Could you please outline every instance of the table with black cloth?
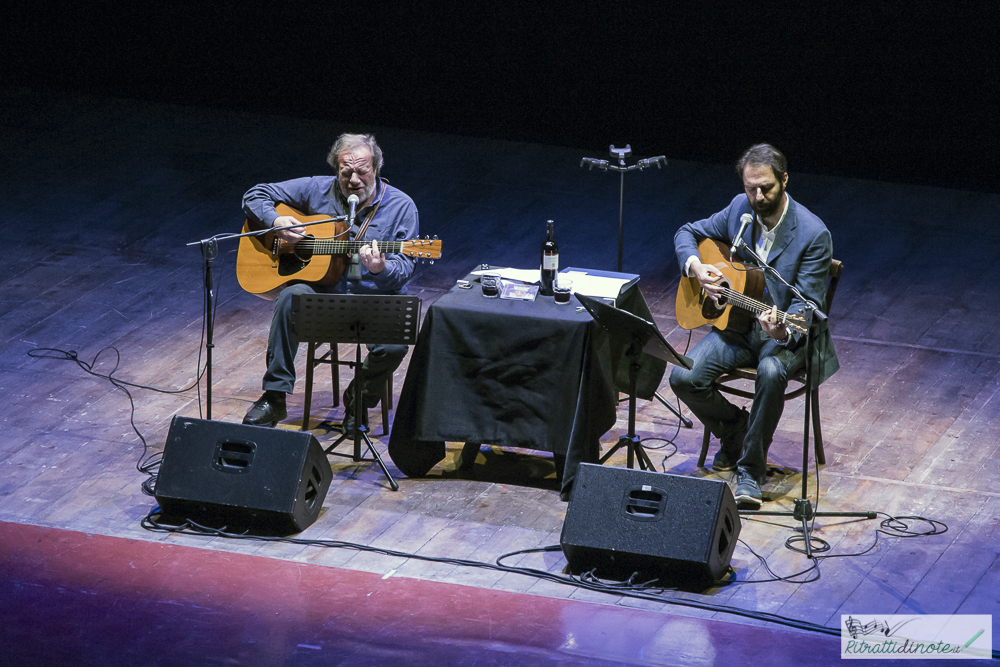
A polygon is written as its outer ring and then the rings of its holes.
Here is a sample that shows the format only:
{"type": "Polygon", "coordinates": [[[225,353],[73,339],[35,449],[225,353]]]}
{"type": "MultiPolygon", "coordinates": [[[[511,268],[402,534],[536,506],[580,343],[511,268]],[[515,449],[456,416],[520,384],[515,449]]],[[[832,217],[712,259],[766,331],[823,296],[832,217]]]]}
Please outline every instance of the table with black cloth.
{"type": "MultiPolygon", "coordinates": [[[[568,493],[579,462],[597,462],[600,451],[600,437],[616,423],[618,391],[628,391],[628,365],[624,355],[626,343],[613,341],[586,311],[578,311],[576,298],[567,305],[555,305],[553,297],[539,296],[533,301],[483,298],[478,279],[470,275],[472,289],[454,287],[428,308],[406,374],[390,436],[389,455],[401,472],[410,477],[422,476],[445,457],[445,441],[479,443],[552,452],[557,462],[564,462],[561,491],[568,493]]],[[[641,355],[637,397],[651,399],[662,378],[666,363],[647,355],[641,355]]],[[[636,284],[618,296],[616,306],[651,321],[652,316],[636,284]]]]}

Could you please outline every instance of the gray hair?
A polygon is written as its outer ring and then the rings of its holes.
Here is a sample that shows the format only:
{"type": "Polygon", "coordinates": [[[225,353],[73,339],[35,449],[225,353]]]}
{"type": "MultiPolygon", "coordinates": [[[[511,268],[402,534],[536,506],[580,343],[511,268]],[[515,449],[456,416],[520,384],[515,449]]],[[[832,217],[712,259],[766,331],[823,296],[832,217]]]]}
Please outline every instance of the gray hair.
{"type": "Polygon", "coordinates": [[[749,165],[762,165],[769,166],[776,177],[781,180],[787,172],[787,159],[781,152],[770,144],[760,143],[752,146],[744,152],[736,164],[736,171],[742,179],[745,167],[749,165]]]}
{"type": "Polygon", "coordinates": [[[339,170],[339,155],[361,147],[367,148],[371,153],[376,174],[380,174],[383,164],[383,156],[382,151],[372,134],[356,134],[344,133],[339,136],[333,145],[327,157],[327,161],[334,170],[339,170]]]}

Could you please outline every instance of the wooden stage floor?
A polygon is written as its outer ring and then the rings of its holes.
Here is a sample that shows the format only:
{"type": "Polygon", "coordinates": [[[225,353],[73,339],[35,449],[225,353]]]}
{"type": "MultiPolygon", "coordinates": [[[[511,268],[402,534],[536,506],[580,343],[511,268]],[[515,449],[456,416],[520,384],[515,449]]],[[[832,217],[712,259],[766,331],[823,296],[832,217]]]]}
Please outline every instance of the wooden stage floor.
{"type": "MultiPolygon", "coordinates": [[[[137,464],[145,449],[130,426],[130,399],[120,390],[67,360],[29,355],[36,348],[70,351],[97,372],[178,393],[131,389],[135,424],[152,452],[161,451],[173,415],[199,416],[199,394],[191,389],[203,358],[201,255],[189,242],[239,229],[241,195],[251,184],[325,172],[325,152],[340,130],[374,129],[386,153],[386,177],[417,201],[423,233],[443,238],[443,260],[420,268],[411,285],[426,307],[478,262],[527,267],[535,262],[546,219],[554,219],[564,265],[614,269],[618,205],[618,177],[579,169],[581,156],[605,157],[598,148],[572,149],[431,134],[318,119],[291,118],[21,90],[0,90],[4,158],[0,190],[9,208],[0,223],[9,251],[0,282],[0,425],[0,522],[53,530],[48,538],[5,529],[31,543],[68,533],[199,550],[255,573],[254,558],[371,574],[362,586],[390,577],[602,606],[601,624],[626,636],[635,610],[675,622],[733,623],[744,630],[715,636],[746,651],[712,646],[642,658],[608,649],[588,663],[675,664],[709,664],[716,655],[761,659],[755,633],[786,631],[755,612],[837,629],[842,613],[996,614],[1000,618],[1000,379],[1000,316],[989,305],[997,294],[990,277],[1000,243],[1000,196],[990,194],[799,174],[791,153],[790,194],[826,221],[845,269],[830,320],[842,369],[820,389],[827,464],[807,474],[820,511],[878,511],[877,520],[818,518],[813,533],[831,546],[815,567],[785,544],[798,528],[790,518],[744,519],[730,582],[697,593],[666,591],[656,600],[599,592],[521,574],[361,550],[153,533],[139,526],[155,502],[142,492],[137,464]],[[923,517],[948,526],[932,535],[906,537],[879,528],[887,517],[923,517]]],[[[484,448],[470,474],[455,471],[461,443],[448,443],[448,457],[424,479],[399,478],[400,492],[390,491],[377,467],[333,457],[334,479],[321,516],[300,538],[346,542],[427,557],[493,562],[502,554],[557,544],[567,505],[560,501],[551,459],[537,453],[484,448]]],[[[625,187],[626,270],[642,274],[640,286],[663,334],[681,352],[700,337],[677,328],[672,306],[678,273],[671,246],[676,226],[723,208],[740,187],[730,166],[669,161],[667,168],[630,175],[625,187]]],[[[235,281],[233,247],[223,246],[215,270],[220,280],[214,354],[213,418],[237,423],[259,394],[271,304],[241,291],[235,281]]],[[[663,472],[718,478],[696,464],[702,429],[684,429],[660,403],[640,401],[637,430],[663,472]]],[[[789,403],[770,451],[765,509],[790,509],[802,483],[802,399],[789,403]]],[[[323,445],[333,440],[328,421],[340,419],[329,392],[318,383],[312,428],[323,445]]],[[[505,563],[560,574],[567,563],[559,550],[510,557],[505,563]]],[[[430,588],[405,598],[414,611],[435,612],[430,588]]],[[[587,662],[554,640],[546,654],[569,665],[587,662]]],[[[283,428],[298,429],[303,395],[295,393],[283,428]]],[[[782,639],[768,658],[780,665],[797,658],[782,639]]],[[[7,581],[37,582],[27,569],[4,565],[7,581]]],[[[602,442],[609,447],[625,431],[625,408],[602,442]]],[[[383,456],[388,442],[374,410],[372,429],[383,456]]],[[[17,636],[19,641],[42,642],[53,628],[17,636]]],[[[275,653],[273,664],[310,664],[308,660],[275,653]]],[[[635,147],[647,156],[670,152],[664,147],[635,147]]],[[[926,531],[931,524],[910,518],[910,530],[926,531]]],[[[397,395],[406,371],[406,362],[394,376],[397,395]]],[[[796,629],[807,644],[822,635],[796,629]]],[[[26,603],[13,588],[4,597],[26,603]]],[[[674,401],[665,380],[659,393],[674,401]]]]}

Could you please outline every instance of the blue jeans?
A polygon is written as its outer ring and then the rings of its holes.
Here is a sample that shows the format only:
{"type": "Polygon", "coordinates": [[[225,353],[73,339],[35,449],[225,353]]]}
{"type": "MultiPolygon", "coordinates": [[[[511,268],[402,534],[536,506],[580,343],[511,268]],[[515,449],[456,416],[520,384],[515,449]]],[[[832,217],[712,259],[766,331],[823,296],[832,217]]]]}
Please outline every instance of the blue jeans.
{"type": "MultiPolygon", "coordinates": [[[[263,378],[263,389],[292,394],[296,377],[294,362],[300,344],[291,323],[292,296],[298,294],[326,293],[334,290],[303,284],[295,284],[281,291],[276,301],[270,329],[266,361],[267,369],[263,378]]],[[[368,353],[361,366],[364,376],[362,387],[362,399],[365,407],[375,407],[382,395],[382,389],[386,380],[400,365],[408,350],[407,345],[367,345],[368,353]]]]}
{"type": "Polygon", "coordinates": [[[766,335],[755,321],[750,330],[743,334],[713,329],[687,354],[694,362],[691,371],[675,365],[670,375],[670,384],[673,391],[714,435],[720,439],[732,435],[737,426],[741,411],[723,396],[713,383],[722,374],[738,367],[754,367],[757,371],[754,399],[750,410],[747,432],[738,466],[761,478],[766,474],[767,453],[784,407],[784,395],[789,375],[803,367],[805,362],[805,345],[796,350],[789,350],[766,335]]]}

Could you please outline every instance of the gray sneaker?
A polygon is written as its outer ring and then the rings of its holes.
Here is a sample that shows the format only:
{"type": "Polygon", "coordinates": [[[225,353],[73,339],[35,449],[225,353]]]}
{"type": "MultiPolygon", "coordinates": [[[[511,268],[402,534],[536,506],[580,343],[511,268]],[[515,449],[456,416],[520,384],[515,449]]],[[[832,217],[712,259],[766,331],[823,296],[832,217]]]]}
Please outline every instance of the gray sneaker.
{"type": "Polygon", "coordinates": [[[735,499],[740,509],[759,509],[762,504],[762,494],[759,483],[756,477],[746,469],[741,467],[736,474],[736,486],[735,499]]]}

